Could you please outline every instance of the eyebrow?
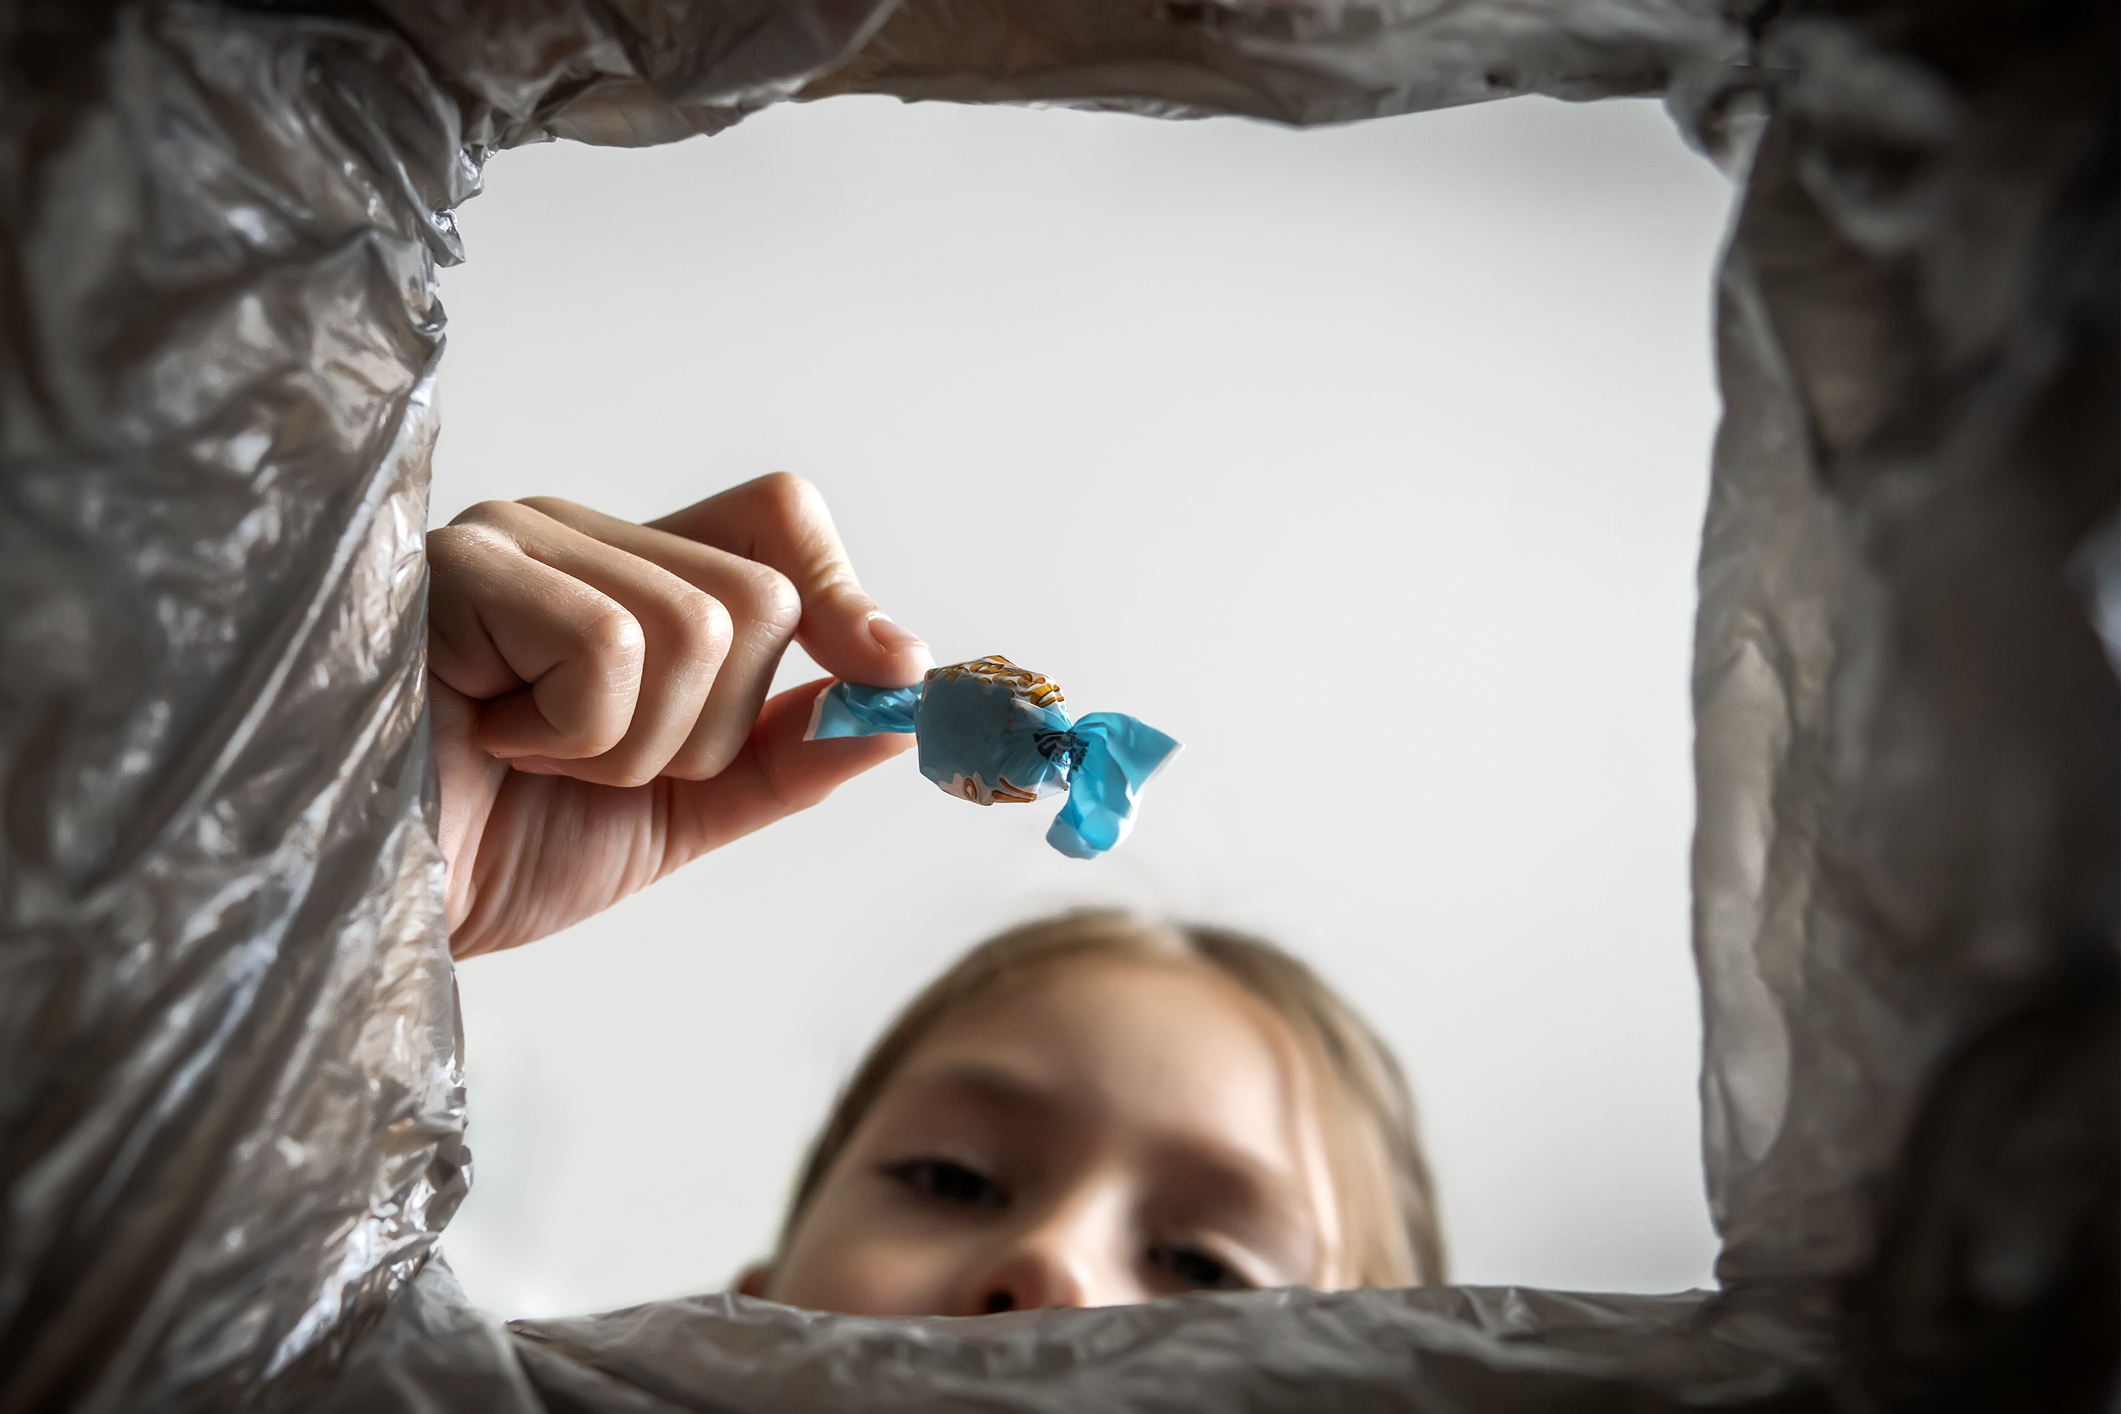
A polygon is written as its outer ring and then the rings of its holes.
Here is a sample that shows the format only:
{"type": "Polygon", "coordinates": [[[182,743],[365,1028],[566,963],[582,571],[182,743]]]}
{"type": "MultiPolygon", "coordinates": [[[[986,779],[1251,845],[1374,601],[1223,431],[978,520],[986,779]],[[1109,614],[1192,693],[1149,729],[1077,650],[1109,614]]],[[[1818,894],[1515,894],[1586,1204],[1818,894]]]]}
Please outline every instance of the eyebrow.
{"type": "Polygon", "coordinates": [[[1050,1111],[1062,1106],[1048,1088],[999,1066],[984,1062],[966,1061],[951,1064],[930,1072],[913,1074],[906,1077],[907,1087],[925,1090],[944,1090],[1008,1108],[1020,1107],[1050,1111]]]}
{"type": "Polygon", "coordinates": [[[1065,1129],[1071,1108],[1048,1087],[1001,1066],[979,1061],[961,1061],[926,1071],[910,1073],[888,1088],[877,1109],[888,1131],[899,1129],[930,1104],[937,1104],[1005,1131],[1056,1131],[1065,1129]]]}

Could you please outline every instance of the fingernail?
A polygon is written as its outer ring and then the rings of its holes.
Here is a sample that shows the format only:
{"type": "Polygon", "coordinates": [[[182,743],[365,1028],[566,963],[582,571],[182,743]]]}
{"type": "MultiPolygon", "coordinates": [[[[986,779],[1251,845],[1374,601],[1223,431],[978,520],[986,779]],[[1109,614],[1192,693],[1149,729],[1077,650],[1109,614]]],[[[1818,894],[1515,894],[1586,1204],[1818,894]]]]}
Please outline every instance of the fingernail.
{"type": "Polygon", "coordinates": [[[924,656],[930,656],[925,642],[880,611],[871,615],[868,621],[869,630],[874,641],[887,652],[894,653],[918,650],[924,656]]]}

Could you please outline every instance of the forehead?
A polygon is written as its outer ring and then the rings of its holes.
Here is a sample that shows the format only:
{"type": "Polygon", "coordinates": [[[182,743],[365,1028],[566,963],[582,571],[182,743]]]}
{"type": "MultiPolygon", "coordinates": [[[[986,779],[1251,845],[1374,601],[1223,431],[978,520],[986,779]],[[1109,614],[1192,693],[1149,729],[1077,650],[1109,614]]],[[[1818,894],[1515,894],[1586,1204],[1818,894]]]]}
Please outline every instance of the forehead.
{"type": "Polygon", "coordinates": [[[1289,1027],[1271,1008],[1230,978],[1198,962],[1085,957],[1050,963],[1004,981],[946,1017],[907,1058],[900,1078],[913,1085],[950,1074],[992,1073],[1083,1119],[1148,1140],[1204,1140],[1292,1178],[1303,1169],[1315,1122],[1302,1051],[1289,1027]]]}

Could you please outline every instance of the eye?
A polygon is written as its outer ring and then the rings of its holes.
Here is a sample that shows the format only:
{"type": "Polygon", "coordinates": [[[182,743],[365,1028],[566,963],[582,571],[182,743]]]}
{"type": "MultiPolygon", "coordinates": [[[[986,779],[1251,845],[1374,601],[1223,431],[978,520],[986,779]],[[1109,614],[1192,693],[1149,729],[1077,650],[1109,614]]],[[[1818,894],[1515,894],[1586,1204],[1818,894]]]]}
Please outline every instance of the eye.
{"type": "Polygon", "coordinates": [[[953,1160],[930,1157],[918,1157],[886,1165],[883,1172],[917,1194],[944,1203],[984,1209],[999,1209],[1007,1204],[1008,1194],[996,1182],[966,1165],[953,1160]]]}
{"type": "Polygon", "coordinates": [[[1149,1254],[1150,1263],[1187,1289],[1219,1291],[1251,1290],[1254,1285],[1233,1266],[1200,1248],[1186,1245],[1166,1245],[1152,1248],[1149,1254]]]}

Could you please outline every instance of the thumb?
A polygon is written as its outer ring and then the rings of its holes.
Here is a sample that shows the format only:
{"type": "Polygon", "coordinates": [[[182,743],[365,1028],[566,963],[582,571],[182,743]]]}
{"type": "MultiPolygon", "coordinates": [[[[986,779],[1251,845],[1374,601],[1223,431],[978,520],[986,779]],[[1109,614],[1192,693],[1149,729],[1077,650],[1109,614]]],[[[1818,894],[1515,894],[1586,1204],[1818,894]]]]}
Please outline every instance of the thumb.
{"type": "Polygon", "coordinates": [[[662,873],[666,873],[697,856],[822,801],[839,785],[915,745],[912,736],[897,734],[812,741],[804,739],[815,699],[831,684],[822,679],[780,693],[764,704],[748,743],[725,770],[702,782],[667,780],[655,783],[670,792],[662,873]]]}
{"type": "Polygon", "coordinates": [[[805,479],[785,472],[763,476],[650,524],[772,568],[791,581],[802,606],[796,638],[818,665],[842,680],[884,687],[912,685],[934,664],[932,656],[919,636],[893,621],[862,588],[820,491],[805,479]]]}

